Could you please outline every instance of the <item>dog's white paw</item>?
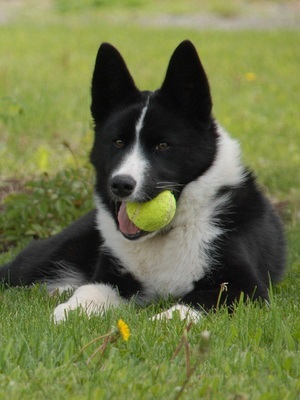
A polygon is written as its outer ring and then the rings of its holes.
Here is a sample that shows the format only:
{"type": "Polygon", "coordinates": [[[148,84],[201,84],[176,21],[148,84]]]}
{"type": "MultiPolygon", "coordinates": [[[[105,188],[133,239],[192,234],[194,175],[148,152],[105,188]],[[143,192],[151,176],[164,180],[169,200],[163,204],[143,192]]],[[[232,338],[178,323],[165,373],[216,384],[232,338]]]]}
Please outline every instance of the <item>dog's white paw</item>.
{"type": "Polygon", "coordinates": [[[71,302],[69,301],[65,303],[59,305],[55,308],[53,318],[54,316],[54,322],[57,323],[64,321],[67,319],[69,311],[77,309],[79,307],[80,307],[77,302],[71,302]]]}
{"type": "Polygon", "coordinates": [[[69,312],[78,308],[88,315],[96,314],[100,315],[104,313],[108,308],[120,305],[124,302],[117,293],[115,289],[114,289],[108,285],[102,284],[91,284],[82,286],[77,289],[69,300],[65,303],[61,304],[55,308],[54,313],[54,322],[58,323],[66,320],[69,312]]]}
{"type": "Polygon", "coordinates": [[[185,319],[188,322],[192,322],[196,323],[200,320],[202,316],[201,312],[182,304],[178,304],[163,312],[156,315],[151,318],[153,321],[158,320],[169,320],[173,318],[175,314],[179,315],[180,319],[183,320],[185,319]]]}

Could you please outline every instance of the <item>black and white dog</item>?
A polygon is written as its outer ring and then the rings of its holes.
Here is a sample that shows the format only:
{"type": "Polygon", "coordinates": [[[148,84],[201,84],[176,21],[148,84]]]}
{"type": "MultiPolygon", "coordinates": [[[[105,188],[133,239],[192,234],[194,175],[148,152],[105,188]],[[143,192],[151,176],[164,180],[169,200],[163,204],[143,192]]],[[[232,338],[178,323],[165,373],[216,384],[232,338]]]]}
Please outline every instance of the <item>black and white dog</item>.
{"type": "Polygon", "coordinates": [[[38,282],[46,283],[49,288],[77,288],[69,300],[55,309],[54,317],[57,322],[66,319],[69,310],[81,307],[89,314],[104,312],[107,308],[127,302],[133,298],[139,305],[170,297],[177,299],[178,305],[159,315],[169,317],[173,309],[179,308],[182,318],[198,309],[212,310],[220,300],[220,286],[225,282],[228,290],[222,292],[221,303],[230,306],[243,294],[245,299],[268,299],[269,284],[278,282],[283,275],[285,263],[285,246],[282,225],[272,206],[259,189],[251,172],[241,164],[239,145],[218,124],[212,115],[212,102],[208,80],[194,47],[188,40],[180,44],[172,55],[162,87],[154,92],[138,90],[119,52],[109,44],[102,44],[98,53],[92,81],[92,114],[95,124],[95,139],[90,158],[96,172],[95,209],[54,237],[33,243],[0,270],[0,278],[9,286],[28,285],[38,282]],[[177,209],[174,219],[163,229],[150,233],[142,232],[130,222],[124,210],[126,201],[146,202],[165,189],[172,190],[177,202],[177,209]]]}

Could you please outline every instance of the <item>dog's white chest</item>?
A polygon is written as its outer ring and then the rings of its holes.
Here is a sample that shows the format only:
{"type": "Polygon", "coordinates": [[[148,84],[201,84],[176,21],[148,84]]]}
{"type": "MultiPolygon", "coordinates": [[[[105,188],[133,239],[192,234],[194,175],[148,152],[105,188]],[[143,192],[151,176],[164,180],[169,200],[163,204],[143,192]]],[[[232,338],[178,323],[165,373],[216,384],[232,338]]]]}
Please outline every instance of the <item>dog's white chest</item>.
{"type": "Polygon", "coordinates": [[[133,274],[135,278],[140,281],[144,289],[137,300],[145,301],[149,301],[157,297],[162,297],[167,298],[168,296],[181,297],[193,290],[195,282],[203,278],[209,268],[208,248],[210,244],[211,239],[216,237],[219,233],[216,228],[207,223],[205,227],[200,223],[189,223],[185,226],[175,227],[166,234],[157,235],[142,242],[129,242],[125,240],[115,242],[112,249],[114,254],[120,259],[126,270],[133,274]]]}
{"type": "Polygon", "coordinates": [[[117,253],[126,269],[130,272],[141,282],[144,289],[141,297],[145,300],[149,300],[155,297],[166,297],[170,295],[177,297],[181,297],[186,293],[193,289],[193,282],[201,279],[204,275],[207,262],[204,252],[195,241],[187,243],[186,236],[192,234],[186,232],[173,230],[167,234],[167,238],[163,236],[157,236],[137,245],[130,242],[131,246],[126,245],[123,249],[119,248],[117,253]]]}

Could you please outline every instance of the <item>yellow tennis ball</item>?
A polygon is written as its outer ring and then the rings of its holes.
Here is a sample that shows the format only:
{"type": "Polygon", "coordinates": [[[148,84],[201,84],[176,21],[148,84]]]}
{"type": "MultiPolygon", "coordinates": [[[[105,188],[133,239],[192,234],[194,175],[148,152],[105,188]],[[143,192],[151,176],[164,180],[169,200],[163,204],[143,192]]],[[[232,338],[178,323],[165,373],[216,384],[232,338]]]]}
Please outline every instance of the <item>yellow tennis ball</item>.
{"type": "Polygon", "coordinates": [[[152,232],[160,229],[164,227],[170,223],[174,216],[176,211],[176,201],[171,191],[165,190],[156,197],[148,202],[140,203],[132,203],[128,202],[126,206],[126,211],[129,218],[138,228],[144,231],[148,232],[152,232]]]}

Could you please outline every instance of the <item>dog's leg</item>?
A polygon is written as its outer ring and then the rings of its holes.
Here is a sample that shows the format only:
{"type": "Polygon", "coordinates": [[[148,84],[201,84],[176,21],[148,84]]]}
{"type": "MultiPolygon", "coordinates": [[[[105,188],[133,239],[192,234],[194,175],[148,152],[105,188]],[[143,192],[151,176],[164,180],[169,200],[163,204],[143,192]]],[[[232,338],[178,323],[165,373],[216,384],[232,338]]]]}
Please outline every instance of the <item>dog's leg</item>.
{"type": "Polygon", "coordinates": [[[77,289],[69,300],[65,303],[61,304],[55,308],[54,313],[54,322],[58,323],[67,319],[69,311],[81,308],[87,315],[96,314],[102,315],[108,308],[112,307],[117,306],[127,301],[120,297],[117,291],[109,285],[105,284],[90,284],[81,286],[77,289]]]}
{"type": "Polygon", "coordinates": [[[225,282],[220,285],[220,288],[207,290],[194,290],[182,298],[181,300],[183,304],[178,304],[163,312],[152,317],[152,320],[172,319],[176,313],[179,314],[180,319],[194,322],[198,322],[204,313],[210,310],[215,310],[224,305],[230,307],[243,296],[244,302],[248,299],[256,300],[261,299],[267,301],[267,291],[257,287],[254,290],[244,285],[243,291],[239,285],[235,286],[233,282],[232,286],[229,282],[225,282]]]}
{"type": "Polygon", "coordinates": [[[12,261],[0,268],[0,281],[10,286],[24,286],[36,283],[44,283],[49,284],[50,290],[64,285],[78,286],[92,279],[99,255],[99,251],[102,241],[100,234],[95,225],[96,213],[94,210],[85,215],[58,234],[47,239],[34,241],[29,245],[12,261]]]}

